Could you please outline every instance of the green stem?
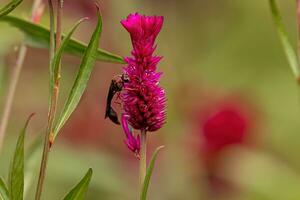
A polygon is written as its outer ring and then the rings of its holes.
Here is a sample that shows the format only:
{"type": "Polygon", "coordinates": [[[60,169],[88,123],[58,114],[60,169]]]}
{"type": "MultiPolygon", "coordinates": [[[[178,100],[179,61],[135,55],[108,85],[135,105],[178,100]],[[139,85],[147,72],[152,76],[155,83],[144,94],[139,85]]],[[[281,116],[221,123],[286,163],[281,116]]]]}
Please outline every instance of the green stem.
{"type": "MultiPolygon", "coordinates": [[[[53,134],[53,128],[57,107],[59,93],[60,79],[60,73],[58,73],[58,77],[54,77],[54,86],[51,97],[50,102],[50,106],[48,116],[48,121],[44,144],[43,154],[41,163],[38,183],[36,193],[35,200],[40,200],[41,198],[47,166],[49,155],[51,148],[52,142],[53,142],[51,137],[53,134]]],[[[52,60],[56,50],[60,47],[61,43],[61,38],[62,34],[61,32],[62,20],[63,0],[58,0],[57,15],[56,39],[55,41],[54,26],[54,11],[52,1],[48,0],[50,13],[50,50],[50,70],[52,70],[51,66],[52,60]]]]}
{"type": "Polygon", "coordinates": [[[50,68],[51,66],[51,61],[54,56],[55,52],[55,30],[54,9],[53,5],[52,0],[48,0],[49,13],[50,23],[50,41],[49,52],[50,68]]]}
{"type": "Polygon", "coordinates": [[[56,36],[56,50],[60,47],[62,36],[62,21],[63,9],[63,5],[64,1],[62,0],[57,0],[57,7],[58,5],[57,14],[57,19],[56,36]]]}
{"type": "Polygon", "coordinates": [[[146,175],[147,165],[147,160],[146,156],[147,150],[147,137],[146,130],[141,130],[141,142],[140,159],[140,187],[141,191],[142,191],[144,180],[146,175]]]}

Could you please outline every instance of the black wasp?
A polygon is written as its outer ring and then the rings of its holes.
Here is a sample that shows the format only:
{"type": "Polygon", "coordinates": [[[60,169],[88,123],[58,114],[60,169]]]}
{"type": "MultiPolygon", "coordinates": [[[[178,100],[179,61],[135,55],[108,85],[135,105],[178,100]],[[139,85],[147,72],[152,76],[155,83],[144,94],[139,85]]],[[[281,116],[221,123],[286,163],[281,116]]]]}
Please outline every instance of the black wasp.
{"type": "Polygon", "coordinates": [[[121,92],[123,90],[124,84],[129,82],[129,78],[127,74],[121,74],[123,75],[119,75],[112,79],[109,89],[107,97],[106,107],[105,118],[107,118],[108,117],[112,122],[116,124],[120,124],[119,119],[118,121],[118,116],[116,112],[112,107],[111,105],[114,95],[121,92]]]}

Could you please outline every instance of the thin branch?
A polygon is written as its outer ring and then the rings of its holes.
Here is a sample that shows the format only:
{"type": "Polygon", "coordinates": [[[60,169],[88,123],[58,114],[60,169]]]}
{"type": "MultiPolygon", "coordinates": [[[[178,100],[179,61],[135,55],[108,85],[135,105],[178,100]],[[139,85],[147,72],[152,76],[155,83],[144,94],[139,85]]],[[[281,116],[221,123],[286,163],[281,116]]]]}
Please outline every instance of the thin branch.
{"type": "Polygon", "coordinates": [[[4,109],[1,121],[0,128],[0,151],[1,151],[4,140],[5,135],[9,119],[11,112],[13,102],[17,85],[19,78],[27,52],[27,48],[26,45],[22,44],[19,51],[17,58],[16,64],[13,67],[11,77],[9,83],[7,94],[4,106],[4,109]]]}
{"type": "MultiPolygon", "coordinates": [[[[23,42],[20,47],[16,63],[13,67],[11,74],[11,76],[8,87],[6,98],[4,105],[4,110],[1,118],[0,125],[0,152],[1,152],[7,128],[8,123],[11,113],[12,106],[15,94],[16,89],[23,66],[24,62],[27,52],[27,48],[25,43],[23,42]]],[[[42,4],[42,0],[35,0],[33,3],[31,14],[31,21],[33,21],[36,13],[41,6],[42,4]]]]}

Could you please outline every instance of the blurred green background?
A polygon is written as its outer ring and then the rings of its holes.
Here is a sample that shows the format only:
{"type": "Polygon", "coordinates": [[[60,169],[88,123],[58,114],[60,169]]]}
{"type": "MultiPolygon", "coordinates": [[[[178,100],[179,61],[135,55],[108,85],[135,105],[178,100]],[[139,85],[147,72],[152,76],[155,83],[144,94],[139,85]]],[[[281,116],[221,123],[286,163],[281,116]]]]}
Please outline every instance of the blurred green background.
{"type": "MultiPolygon", "coordinates": [[[[157,41],[157,54],[164,57],[159,66],[159,70],[164,72],[161,82],[167,93],[167,124],[156,133],[151,133],[149,143],[149,156],[155,147],[164,143],[166,147],[160,155],[155,169],[149,192],[149,199],[158,200],[180,200],[184,199],[197,200],[206,199],[277,200],[300,200],[300,126],[299,91],[283,53],[271,16],[267,0],[253,0],[249,1],[233,0],[103,0],[101,6],[103,17],[103,30],[100,47],[123,56],[130,56],[131,45],[128,34],[119,22],[129,14],[137,12],[149,15],[163,15],[165,19],[164,27],[157,41]],[[248,133],[252,140],[246,145],[242,144],[231,147],[223,151],[213,175],[226,182],[226,186],[216,192],[207,175],[207,169],[201,146],[203,140],[200,120],[196,117],[206,106],[223,100],[242,103],[250,112],[252,128],[248,133]]],[[[137,199],[138,189],[138,162],[123,143],[124,135],[122,129],[104,118],[106,94],[112,77],[121,73],[122,65],[104,63],[98,62],[94,69],[88,88],[79,106],[61,133],[51,153],[49,163],[44,194],[44,199],[50,200],[59,199],[80,179],[89,167],[93,168],[94,172],[87,198],[91,200],[128,200],[137,199]]],[[[44,133],[48,108],[48,51],[30,48],[25,63],[18,86],[3,152],[0,157],[0,176],[6,177],[17,135],[29,114],[35,111],[36,115],[30,125],[26,142],[28,149],[38,136],[44,133]]],[[[0,22],[0,94],[2,106],[7,86],[11,65],[15,62],[17,48],[24,36],[16,29],[0,22]]],[[[93,1],[85,0],[65,0],[64,31],[69,30],[73,23],[82,17],[89,16],[91,20],[83,24],[75,34],[78,39],[87,42],[95,24],[93,1]]],[[[73,81],[80,59],[67,55],[63,58],[62,87],[60,104],[63,103],[73,81]]],[[[278,0],[290,38],[296,47],[296,16],[295,1],[278,0]]],[[[38,167],[41,152],[37,151],[34,156],[27,165],[27,177],[33,177],[33,186],[27,185],[27,199],[33,199],[38,167]]],[[[32,1],[27,0],[13,14],[24,18],[28,16],[32,1]]],[[[48,12],[42,17],[42,24],[46,26],[48,22],[48,12]]],[[[0,0],[1,5],[9,1],[0,0]]]]}

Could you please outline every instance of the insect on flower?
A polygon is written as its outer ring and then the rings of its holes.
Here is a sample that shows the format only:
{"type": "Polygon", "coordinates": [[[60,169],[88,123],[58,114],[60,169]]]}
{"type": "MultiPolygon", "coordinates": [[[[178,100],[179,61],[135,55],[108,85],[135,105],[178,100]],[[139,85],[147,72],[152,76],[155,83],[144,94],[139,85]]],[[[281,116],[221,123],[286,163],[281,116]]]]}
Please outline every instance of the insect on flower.
{"type": "Polygon", "coordinates": [[[107,117],[114,123],[119,125],[120,123],[119,121],[117,112],[113,109],[111,105],[113,98],[115,95],[116,94],[118,95],[117,98],[120,98],[119,95],[121,91],[122,91],[124,87],[124,83],[125,83],[129,82],[129,78],[127,74],[121,74],[123,75],[118,75],[113,78],[110,85],[107,97],[106,106],[105,118],[107,118],[107,117]]]}
{"type": "Polygon", "coordinates": [[[142,144],[142,139],[141,135],[145,136],[147,132],[154,132],[160,129],[165,122],[166,116],[166,98],[165,91],[159,84],[160,77],[162,76],[162,72],[157,72],[157,66],[162,57],[154,55],[154,52],[156,48],[155,41],[162,27],[164,19],[162,16],[146,16],[135,13],[130,15],[125,19],[121,20],[121,23],[125,29],[129,32],[132,42],[133,49],[131,52],[132,57],[125,57],[124,60],[127,64],[123,69],[123,75],[116,76],[112,81],[108,92],[105,118],[108,118],[116,124],[120,124],[117,113],[111,106],[114,97],[117,93],[118,95],[117,99],[121,99],[122,114],[122,118],[121,122],[126,138],[124,141],[128,148],[139,158],[142,144]],[[134,134],[135,130],[139,130],[140,134],[134,134]]]}

